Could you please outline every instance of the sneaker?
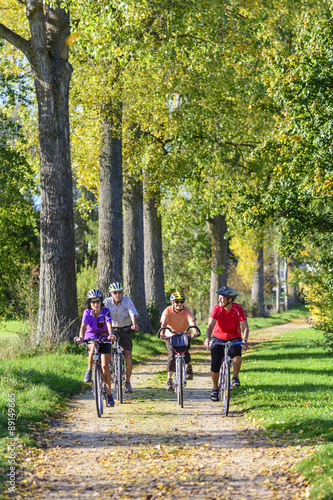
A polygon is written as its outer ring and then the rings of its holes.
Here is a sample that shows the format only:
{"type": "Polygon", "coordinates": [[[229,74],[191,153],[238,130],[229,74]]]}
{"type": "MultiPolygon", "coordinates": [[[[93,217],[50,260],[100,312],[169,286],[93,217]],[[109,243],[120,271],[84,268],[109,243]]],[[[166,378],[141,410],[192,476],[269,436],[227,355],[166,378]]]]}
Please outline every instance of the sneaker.
{"type": "Polygon", "coordinates": [[[172,379],[171,378],[167,380],[166,387],[166,391],[170,391],[170,392],[174,391],[174,387],[172,379]]]}
{"type": "Polygon", "coordinates": [[[215,402],[219,401],[219,390],[217,389],[212,389],[211,396],[210,394],[210,399],[215,402]]]}
{"type": "Polygon", "coordinates": [[[91,370],[87,370],[84,377],[84,383],[89,383],[93,380],[91,378],[92,376],[92,372],[91,370]]]}
{"type": "Polygon", "coordinates": [[[109,407],[114,407],[115,405],[114,399],[112,394],[111,394],[107,396],[106,406],[109,407]]]}
{"type": "Polygon", "coordinates": [[[189,380],[193,380],[193,370],[191,364],[189,364],[188,366],[187,364],[186,371],[186,379],[189,380]]]}
{"type": "Polygon", "coordinates": [[[240,382],[238,378],[239,377],[233,377],[232,380],[232,387],[238,387],[240,386],[240,382]]]}
{"type": "Polygon", "coordinates": [[[125,393],[132,393],[133,391],[133,390],[131,386],[130,382],[125,382],[125,393]]]}

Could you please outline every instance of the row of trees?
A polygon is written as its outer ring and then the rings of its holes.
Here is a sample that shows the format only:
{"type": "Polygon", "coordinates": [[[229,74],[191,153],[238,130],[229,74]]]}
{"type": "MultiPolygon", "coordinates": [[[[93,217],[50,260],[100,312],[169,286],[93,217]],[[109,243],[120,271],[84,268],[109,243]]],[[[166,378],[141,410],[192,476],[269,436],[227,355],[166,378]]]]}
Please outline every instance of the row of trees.
{"type": "MultiPolygon", "coordinates": [[[[272,284],[278,272],[279,255],[316,266],[315,274],[308,265],[296,275],[310,301],[314,299],[319,266],[323,278],[326,274],[327,254],[315,259],[310,246],[318,251],[318,241],[329,236],[331,214],[327,204],[330,190],[329,63],[330,18],[329,3],[315,2],[226,2],[163,1],[135,2],[72,0],[68,2],[33,0],[6,0],[6,8],[0,0],[0,35],[5,41],[2,71],[6,78],[16,77],[16,87],[21,95],[33,95],[22,87],[33,78],[37,101],[38,144],[31,124],[34,106],[14,100],[16,114],[19,108],[22,131],[29,130],[28,147],[4,134],[8,151],[26,155],[27,168],[35,165],[31,157],[38,147],[40,162],[38,182],[40,189],[40,294],[38,336],[57,337],[60,331],[72,336],[77,331],[77,316],[72,172],[80,217],[76,218],[76,231],[85,226],[80,239],[93,232],[93,206],[98,206],[98,236],[97,285],[105,292],[112,280],[123,280],[140,313],[142,329],[151,330],[146,303],[160,310],[165,306],[165,294],[177,285],[185,288],[200,314],[210,292],[210,307],[216,302],[216,289],[227,282],[244,291],[252,291],[252,309],[258,314],[264,314],[265,277],[272,284]],[[29,123],[23,110],[30,109],[29,123]]],[[[21,195],[35,216],[30,197],[31,186],[21,195]]],[[[5,108],[13,119],[13,102],[5,108]]]]}

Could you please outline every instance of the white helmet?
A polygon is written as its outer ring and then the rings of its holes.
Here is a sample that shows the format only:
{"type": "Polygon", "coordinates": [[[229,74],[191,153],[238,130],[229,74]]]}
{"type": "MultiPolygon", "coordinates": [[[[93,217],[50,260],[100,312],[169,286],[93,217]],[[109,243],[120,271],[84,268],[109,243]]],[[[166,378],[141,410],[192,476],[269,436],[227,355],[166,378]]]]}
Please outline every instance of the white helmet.
{"type": "Polygon", "coordinates": [[[101,300],[103,299],[103,295],[101,291],[98,289],[91,289],[87,294],[87,299],[89,300],[95,298],[100,298],[101,300]]]}

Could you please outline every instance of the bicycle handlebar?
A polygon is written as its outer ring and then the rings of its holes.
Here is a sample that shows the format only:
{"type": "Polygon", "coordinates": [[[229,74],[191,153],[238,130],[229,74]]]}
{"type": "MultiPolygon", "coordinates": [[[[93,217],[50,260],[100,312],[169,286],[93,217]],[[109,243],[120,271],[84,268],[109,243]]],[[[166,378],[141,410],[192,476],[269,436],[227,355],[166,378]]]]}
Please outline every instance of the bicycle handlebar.
{"type": "Polygon", "coordinates": [[[210,340],[209,345],[210,349],[212,346],[213,345],[223,345],[223,346],[227,345],[228,347],[232,345],[245,345],[244,342],[239,341],[235,342],[229,341],[222,341],[210,340]]]}
{"type": "MultiPolygon", "coordinates": [[[[102,339],[86,339],[82,340],[81,344],[83,344],[87,345],[92,342],[96,342],[102,344],[112,344],[112,341],[110,341],[102,339]]],[[[75,342],[77,338],[80,338],[75,336],[74,341],[75,342]]]]}
{"type": "MultiPolygon", "coordinates": [[[[201,335],[201,331],[200,330],[197,326],[193,325],[191,325],[183,332],[176,332],[170,329],[172,328],[168,327],[161,327],[158,332],[157,335],[160,339],[160,335],[163,330],[168,330],[175,336],[181,336],[185,334],[187,334],[188,331],[193,328],[197,330],[198,332],[198,338],[201,335]]],[[[191,339],[197,338],[197,337],[192,337],[191,335],[187,336],[191,339]]]]}

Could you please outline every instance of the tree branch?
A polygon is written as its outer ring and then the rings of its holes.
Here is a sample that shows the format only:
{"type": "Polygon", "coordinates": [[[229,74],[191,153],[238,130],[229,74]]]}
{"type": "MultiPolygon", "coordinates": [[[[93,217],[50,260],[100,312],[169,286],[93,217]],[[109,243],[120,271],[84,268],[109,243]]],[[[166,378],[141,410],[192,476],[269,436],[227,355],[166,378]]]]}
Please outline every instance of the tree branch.
{"type": "Polygon", "coordinates": [[[4,38],[6,40],[20,50],[26,55],[27,55],[30,45],[28,41],[8,28],[2,24],[0,22],[0,37],[4,38]]]}

